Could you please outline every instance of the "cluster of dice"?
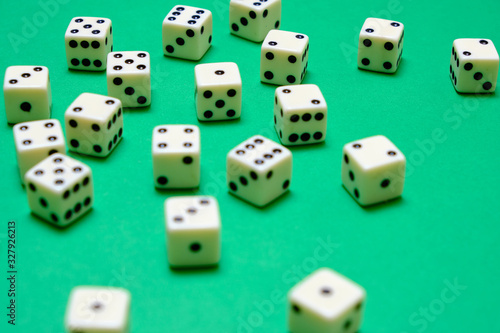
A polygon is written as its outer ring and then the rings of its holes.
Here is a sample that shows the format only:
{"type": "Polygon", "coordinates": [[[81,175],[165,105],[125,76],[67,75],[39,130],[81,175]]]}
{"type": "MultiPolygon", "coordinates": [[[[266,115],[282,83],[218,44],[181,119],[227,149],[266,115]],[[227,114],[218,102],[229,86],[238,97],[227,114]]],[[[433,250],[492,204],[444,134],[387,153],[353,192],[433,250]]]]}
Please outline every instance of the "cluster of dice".
{"type": "MultiPolygon", "coordinates": [[[[107,72],[108,97],[84,92],[69,106],[65,114],[65,138],[59,120],[50,118],[52,103],[48,68],[41,66],[11,66],[6,70],[4,88],[7,121],[14,124],[14,137],[21,180],[26,184],[29,207],[35,214],[58,226],[68,225],[85,214],[93,206],[93,182],[91,169],[83,163],[65,155],[67,141],[69,151],[103,158],[113,151],[123,136],[123,107],[145,107],[151,103],[150,56],[146,51],[113,52],[113,32],[111,20],[105,18],[77,17],[72,20],[65,34],[67,61],[69,69],[107,72]]],[[[257,134],[230,150],[227,156],[227,183],[231,193],[261,208],[273,201],[289,190],[292,176],[292,153],[285,146],[320,143],[325,140],[327,125],[327,104],[318,86],[311,84],[300,85],[308,69],[309,39],[305,34],[279,30],[281,17],[281,0],[230,0],[230,30],[232,34],[261,44],[261,82],[278,85],[274,98],[274,126],[281,145],[257,134]]],[[[291,332],[356,332],[361,324],[365,295],[363,288],[326,267],[313,273],[289,291],[289,325],[291,332]]],[[[168,261],[174,267],[217,265],[220,259],[220,214],[216,198],[208,196],[169,197],[165,202],[168,261]]],[[[343,151],[341,177],[344,187],[361,206],[370,205],[396,198],[402,194],[405,174],[405,156],[387,137],[379,135],[345,144],[343,151]]],[[[154,185],[161,189],[196,188],[200,183],[200,131],[197,125],[169,125],[157,125],[153,130],[152,150],[154,185]]],[[[242,85],[238,66],[234,63],[211,63],[194,66],[196,115],[200,121],[236,120],[241,115],[242,85]]],[[[113,288],[78,287],[71,294],[66,317],[68,331],[98,330],[105,332],[124,332],[128,325],[130,295],[126,290],[113,288]]],[[[499,58],[493,43],[486,39],[458,39],[453,42],[450,76],[456,91],[464,93],[494,92],[496,86],[499,58]]],[[[163,23],[163,53],[168,56],[198,61],[208,51],[212,42],[212,14],[206,9],[177,5],[168,14],[163,23]]],[[[368,18],[362,28],[359,39],[358,68],[393,74],[401,64],[405,27],[400,22],[368,18]]]]}

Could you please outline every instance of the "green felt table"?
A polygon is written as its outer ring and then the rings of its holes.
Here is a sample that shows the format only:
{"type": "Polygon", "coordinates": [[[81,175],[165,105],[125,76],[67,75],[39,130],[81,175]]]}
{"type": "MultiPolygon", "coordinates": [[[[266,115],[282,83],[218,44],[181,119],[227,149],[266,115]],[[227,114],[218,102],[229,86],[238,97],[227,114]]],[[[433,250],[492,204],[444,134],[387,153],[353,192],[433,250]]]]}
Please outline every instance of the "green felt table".
{"type": "Polygon", "coordinates": [[[24,190],[18,179],[12,128],[0,111],[1,200],[0,327],[1,332],[64,332],[63,319],[70,289],[81,284],[125,287],[132,293],[131,332],[287,332],[287,306],[284,296],[297,281],[319,267],[331,267],[367,288],[368,299],[362,333],[467,332],[498,332],[500,214],[498,207],[500,182],[498,144],[500,116],[499,94],[477,96],[456,94],[448,76],[450,52],[454,38],[490,38],[500,46],[499,1],[486,0],[477,5],[461,0],[284,1],[281,29],[308,34],[310,38],[310,62],[304,83],[319,84],[329,106],[328,131],[325,144],[293,147],[293,179],[289,193],[264,209],[258,209],[229,194],[225,181],[226,152],[245,139],[258,133],[277,141],[272,124],[274,86],[259,83],[260,45],[229,35],[228,0],[196,0],[185,4],[212,9],[214,20],[213,46],[199,63],[233,61],[239,64],[243,82],[243,111],[240,121],[198,123],[194,108],[194,62],[163,57],[160,25],[166,14],[177,3],[153,1],[42,0],[17,2],[4,0],[0,5],[1,71],[11,65],[46,65],[50,71],[54,103],[52,117],[62,121],[67,107],[82,92],[106,94],[105,74],[67,70],[63,35],[72,16],[103,16],[113,20],[115,50],[146,50],[152,55],[152,107],[125,110],[124,139],[108,158],[102,159],[67,153],[92,167],[95,183],[95,209],[67,229],[56,228],[31,215],[24,190]],[[163,204],[167,197],[192,194],[214,195],[219,201],[222,217],[222,258],[217,268],[173,272],[167,263],[163,204]],[[342,187],[340,179],[341,153],[344,143],[379,133],[388,136],[407,156],[407,176],[402,199],[369,208],[361,208],[342,187]],[[158,124],[197,124],[202,131],[201,187],[193,191],[156,191],[153,185],[151,147],[152,128],[158,124]],[[357,37],[365,18],[371,16],[397,19],[405,24],[405,50],[401,66],[394,76],[357,70],[357,37]],[[16,221],[16,326],[7,324],[7,221],[16,221]]]}

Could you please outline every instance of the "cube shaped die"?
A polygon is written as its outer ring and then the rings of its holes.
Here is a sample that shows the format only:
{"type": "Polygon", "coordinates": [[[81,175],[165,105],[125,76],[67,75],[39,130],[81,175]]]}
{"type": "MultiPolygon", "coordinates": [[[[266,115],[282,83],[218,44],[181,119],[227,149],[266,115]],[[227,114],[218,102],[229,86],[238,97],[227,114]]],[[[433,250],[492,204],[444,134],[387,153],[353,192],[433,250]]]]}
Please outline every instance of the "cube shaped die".
{"type": "Polygon", "coordinates": [[[200,159],[201,149],[199,128],[194,125],[159,125],[154,128],[153,133],[152,145],[153,165],[153,173],[155,186],[159,188],[191,188],[198,187],[200,182],[200,159]]]}
{"type": "Polygon", "coordinates": [[[231,193],[259,207],[265,206],[286,192],[289,188],[291,182],[292,172],[292,154],[288,149],[270,140],[259,135],[256,135],[244,141],[229,152],[227,156],[227,182],[231,193]]]}
{"type": "Polygon", "coordinates": [[[163,42],[163,51],[166,56],[181,58],[189,60],[200,60],[210,47],[212,42],[212,31],[213,27],[212,18],[212,13],[206,9],[182,5],[175,5],[164,19],[162,28],[163,42]]]}
{"type": "Polygon", "coordinates": [[[227,120],[239,118],[241,113],[242,89],[242,83],[240,73],[237,64],[230,62],[225,63],[212,63],[199,65],[195,66],[196,106],[198,119],[204,121],[227,120]]]}
{"type": "Polygon", "coordinates": [[[150,57],[148,52],[142,51],[128,51],[126,52],[112,52],[108,54],[107,83],[108,91],[108,95],[120,99],[122,103],[123,107],[141,107],[151,105],[151,80],[150,57]]]}
{"type": "Polygon", "coordinates": [[[56,153],[66,153],[66,145],[62,129],[59,121],[55,119],[42,120],[20,123],[14,126],[13,130],[17,161],[21,180],[24,182],[25,173],[32,167],[50,155],[56,153]]]}
{"type": "Polygon", "coordinates": [[[327,104],[318,86],[311,84],[306,85],[282,86],[277,88],[275,93],[274,114],[274,119],[275,129],[283,145],[292,145],[309,144],[321,142],[325,140],[327,125],[327,104]]]}
{"type": "Polygon", "coordinates": [[[367,18],[361,30],[359,39],[358,54],[358,67],[362,69],[386,73],[392,73],[396,72],[400,64],[403,51],[404,33],[404,25],[400,22],[375,18],[367,18]]]}
{"type": "Polygon", "coordinates": [[[59,226],[65,226],[73,222],[90,210],[93,204],[93,186],[92,173],[90,168],[82,162],[61,154],[53,154],[42,161],[29,170],[25,176],[25,180],[27,187],[28,202],[32,212],[49,222],[59,226]]]}
{"type": "Polygon", "coordinates": [[[220,233],[221,225],[219,208],[217,200],[213,197],[209,196],[186,196],[182,197],[171,197],[165,201],[165,212],[167,239],[167,249],[169,264],[176,267],[189,266],[196,266],[213,265],[218,263],[220,259],[220,233]]]}
{"type": "Polygon", "coordinates": [[[101,71],[106,69],[107,55],[113,48],[112,24],[110,19],[106,18],[90,17],[74,17],[71,21],[66,31],[65,38],[65,44],[68,67],[74,69],[92,71],[101,71]]]}
{"type": "Polygon", "coordinates": [[[355,199],[361,205],[369,205],[378,203],[399,197],[402,193],[404,185],[406,159],[402,152],[388,139],[384,136],[378,135],[349,143],[344,146],[341,173],[341,177],[345,188],[355,199]]]}
{"type": "Polygon", "coordinates": [[[123,126],[122,105],[120,100],[107,96],[89,93],[81,93],[68,108],[65,114],[66,134],[67,141],[69,144],[69,149],[76,152],[89,155],[104,157],[111,153],[121,140],[123,133],[123,126]]]}
{"type": "Polygon", "coordinates": [[[289,313],[289,330],[293,333],[354,333],[358,331],[362,321],[366,293],[363,288],[347,278],[328,268],[321,268],[311,274],[292,288],[287,296],[290,304],[289,313]]]}
{"type": "Polygon", "coordinates": [[[278,30],[271,30],[267,35],[261,47],[261,61],[260,76],[262,82],[276,85],[299,84],[301,83],[307,71],[309,50],[309,39],[307,35],[298,33],[278,30]]]}
{"type": "Polygon", "coordinates": [[[278,29],[280,25],[281,15],[281,0],[231,0],[229,10],[230,32],[235,35],[255,42],[262,42],[265,38],[268,32],[273,29],[278,29]]]}
{"type": "Polygon", "coordinates": [[[50,118],[52,104],[51,89],[48,68],[43,66],[11,66],[6,69],[4,81],[4,98],[7,122],[13,124],[50,118]]]}
{"type": "Polygon", "coordinates": [[[105,333],[126,333],[128,332],[131,297],[129,292],[122,288],[110,287],[80,286],[74,288],[71,292],[66,310],[65,321],[65,326],[68,333],[86,332],[105,333]]]}
{"type": "Polygon", "coordinates": [[[453,42],[452,53],[450,63],[450,77],[457,92],[464,93],[491,93],[495,91],[497,82],[499,66],[499,56],[495,47],[492,41],[488,39],[458,39],[453,42]]]}

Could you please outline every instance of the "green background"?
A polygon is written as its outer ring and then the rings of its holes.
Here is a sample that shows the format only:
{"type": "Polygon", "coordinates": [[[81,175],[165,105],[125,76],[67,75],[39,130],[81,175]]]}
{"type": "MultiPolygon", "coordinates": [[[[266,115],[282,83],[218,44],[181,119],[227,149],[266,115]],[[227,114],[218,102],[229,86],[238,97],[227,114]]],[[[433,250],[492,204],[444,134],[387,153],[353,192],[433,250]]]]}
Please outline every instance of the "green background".
{"type": "Polygon", "coordinates": [[[397,1],[283,1],[282,29],[308,34],[311,47],[309,67],[304,83],[319,84],[329,106],[328,132],[325,144],[292,148],[294,164],[291,192],[266,208],[260,210],[228,194],[225,182],[225,156],[230,149],[247,138],[258,133],[277,141],[272,125],[274,87],[259,83],[259,45],[228,34],[228,0],[194,1],[185,4],[211,9],[214,19],[213,45],[200,63],[231,61],[238,63],[244,83],[242,120],[212,123],[198,123],[193,105],[194,63],[162,56],[161,23],[175,2],[145,0],[132,3],[123,1],[68,0],[0,2],[1,72],[9,65],[42,65],[49,66],[54,100],[53,117],[62,120],[66,108],[82,92],[106,94],[105,74],[67,71],[63,35],[72,16],[101,16],[113,19],[115,51],[144,50],[152,54],[152,106],[145,109],[128,109],[125,113],[124,140],[106,160],[70,154],[92,167],[95,181],[95,209],[71,227],[61,230],[31,216],[17,173],[12,131],[0,111],[1,224],[0,327],[1,332],[63,332],[63,319],[69,291],[76,285],[122,286],[132,292],[131,332],[287,332],[285,294],[295,282],[318,267],[329,266],[367,288],[368,300],[362,333],[467,332],[500,332],[498,317],[499,282],[499,215],[500,157],[497,144],[500,119],[498,94],[479,96],[457,95],[450,81],[448,71],[451,46],[454,38],[490,38],[500,46],[499,1],[487,0],[473,6],[467,1],[397,1]],[[218,269],[179,271],[169,270],[166,257],[163,203],[169,195],[210,194],[218,198],[222,216],[222,257],[218,269]],[[402,151],[408,159],[405,190],[400,200],[366,209],[360,207],[343,188],[340,180],[341,148],[347,142],[377,134],[387,135],[402,151]],[[150,140],[155,124],[193,123],[201,126],[202,150],[201,187],[196,191],[155,191],[153,184],[150,140]],[[395,75],[385,75],[356,69],[357,36],[365,18],[371,16],[394,19],[405,23],[405,50],[401,66],[395,75]],[[6,245],[8,220],[17,221],[17,326],[7,325],[6,245]],[[25,31],[33,22],[35,31],[25,31]]]}

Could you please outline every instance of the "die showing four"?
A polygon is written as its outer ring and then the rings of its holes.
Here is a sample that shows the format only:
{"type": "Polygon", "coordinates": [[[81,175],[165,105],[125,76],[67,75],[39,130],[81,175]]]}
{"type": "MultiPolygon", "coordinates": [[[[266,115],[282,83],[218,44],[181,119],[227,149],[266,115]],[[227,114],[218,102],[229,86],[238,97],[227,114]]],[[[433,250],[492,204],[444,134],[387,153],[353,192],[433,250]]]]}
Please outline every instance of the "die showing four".
{"type": "Polygon", "coordinates": [[[13,124],[50,118],[52,105],[51,88],[48,68],[43,66],[11,66],[6,69],[4,81],[4,98],[7,122],[13,124]]]}
{"type": "Polygon", "coordinates": [[[255,42],[262,42],[265,38],[268,32],[273,29],[277,29],[280,27],[281,13],[281,0],[231,0],[229,6],[229,18],[230,32],[235,35],[249,40],[255,42]]]}
{"type": "Polygon", "coordinates": [[[73,69],[91,71],[101,71],[106,70],[107,54],[113,50],[113,32],[111,20],[107,18],[89,17],[74,17],[71,21],[66,31],[65,38],[65,45],[68,68],[73,69]]]}

